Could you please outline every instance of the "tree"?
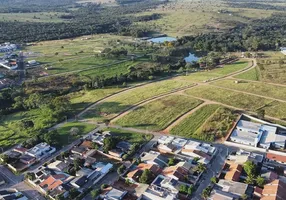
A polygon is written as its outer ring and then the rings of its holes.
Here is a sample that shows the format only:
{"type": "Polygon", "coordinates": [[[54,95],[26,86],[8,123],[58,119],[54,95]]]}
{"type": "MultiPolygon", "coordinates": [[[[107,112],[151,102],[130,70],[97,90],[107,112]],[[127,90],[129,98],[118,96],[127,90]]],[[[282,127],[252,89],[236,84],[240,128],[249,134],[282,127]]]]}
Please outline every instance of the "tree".
{"type": "Polygon", "coordinates": [[[255,176],[253,174],[249,174],[251,175],[248,175],[245,181],[245,183],[250,184],[254,184],[255,180],[255,176]]]}
{"type": "Polygon", "coordinates": [[[251,175],[255,175],[256,171],[256,165],[251,161],[246,161],[243,166],[244,171],[245,171],[248,176],[251,175]]]}
{"type": "Polygon", "coordinates": [[[170,158],[168,162],[168,166],[174,166],[175,164],[175,159],[174,158],[170,158]]]}
{"type": "Polygon", "coordinates": [[[182,193],[187,194],[188,193],[188,189],[187,185],[183,184],[181,186],[180,184],[179,191],[182,193]]]}
{"type": "Polygon", "coordinates": [[[43,135],[45,136],[43,138],[45,142],[53,146],[58,146],[59,144],[59,132],[58,134],[57,130],[54,130],[49,132],[43,135]]]}
{"type": "Polygon", "coordinates": [[[256,178],[256,182],[259,187],[263,187],[265,183],[265,179],[263,177],[259,176],[256,178]]]}
{"type": "Polygon", "coordinates": [[[190,187],[188,189],[188,195],[192,195],[194,188],[193,184],[192,186],[191,184],[190,187]]]}
{"type": "Polygon", "coordinates": [[[115,148],[116,144],[116,139],[111,137],[106,137],[108,138],[104,138],[103,144],[104,152],[107,152],[114,148],[115,148]]]}
{"type": "Polygon", "coordinates": [[[108,185],[106,184],[102,184],[101,187],[102,190],[106,189],[107,187],[108,189],[108,185]]]}
{"type": "Polygon", "coordinates": [[[144,184],[148,184],[149,181],[152,175],[150,170],[146,169],[145,169],[142,174],[140,178],[139,177],[139,182],[144,184]]]}
{"type": "Polygon", "coordinates": [[[244,194],[241,196],[241,199],[246,200],[248,199],[248,195],[244,194]]]}
{"type": "Polygon", "coordinates": [[[120,175],[123,173],[126,168],[124,165],[122,165],[117,169],[117,173],[120,175]]]}
{"type": "Polygon", "coordinates": [[[196,171],[200,172],[200,173],[205,171],[206,170],[206,166],[204,164],[200,163],[196,166],[196,171]]]}
{"type": "Polygon", "coordinates": [[[211,189],[209,186],[203,190],[202,192],[202,196],[205,200],[206,199],[210,196],[211,189]]]}
{"type": "Polygon", "coordinates": [[[215,184],[217,182],[217,178],[215,177],[213,177],[210,179],[213,184],[215,184]]]}
{"type": "Polygon", "coordinates": [[[1,154],[0,157],[1,163],[6,164],[7,164],[9,160],[9,156],[6,154],[1,154]]]}
{"type": "Polygon", "coordinates": [[[95,189],[91,191],[91,195],[93,199],[100,195],[101,191],[100,189],[95,189]]]}

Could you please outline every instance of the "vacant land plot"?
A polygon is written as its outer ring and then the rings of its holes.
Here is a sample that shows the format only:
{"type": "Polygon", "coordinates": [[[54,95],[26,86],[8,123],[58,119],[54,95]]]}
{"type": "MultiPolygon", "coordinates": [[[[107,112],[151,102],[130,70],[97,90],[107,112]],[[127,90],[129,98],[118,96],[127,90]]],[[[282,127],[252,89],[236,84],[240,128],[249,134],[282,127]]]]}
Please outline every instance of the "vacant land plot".
{"type": "Polygon", "coordinates": [[[252,68],[252,69],[245,72],[234,77],[236,78],[248,80],[259,81],[260,79],[260,72],[258,68],[259,67],[254,67],[256,68],[252,68]]]}
{"type": "Polygon", "coordinates": [[[282,113],[281,110],[282,108],[286,108],[286,104],[284,103],[278,102],[271,100],[255,96],[232,91],[225,89],[217,88],[213,86],[201,86],[191,89],[187,90],[186,93],[191,95],[194,96],[203,98],[218,102],[238,108],[255,112],[260,109],[265,109],[267,115],[278,118],[283,119],[286,117],[286,112],[282,113]]]}
{"type": "Polygon", "coordinates": [[[108,129],[104,129],[104,131],[110,131],[112,135],[112,136],[116,136],[119,137],[124,138],[124,140],[129,142],[132,143],[143,143],[148,141],[152,139],[153,137],[153,135],[149,134],[142,134],[129,131],[123,130],[112,128],[106,128],[108,129]]]}
{"type": "Polygon", "coordinates": [[[192,138],[198,138],[196,134],[197,131],[204,123],[220,106],[215,104],[210,104],[204,106],[190,115],[172,129],[171,129],[170,133],[174,135],[178,135],[183,137],[192,138]]]}
{"type": "Polygon", "coordinates": [[[72,112],[76,114],[81,111],[88,106],[97,101],[111,94],[113,94],[121,90],[123,88],[106,88],[104,89],[97,89],[89,91],[83,91],[72,93],[68,95],[70,98],[72,110],[72,112]]]}
{"type": "Polygon", "coordinates": [[[243,91],[268,97],[277,98],[277,99],[286,100],[286,87],[273,85],[265,83],[253,82],[241,81],[237,83],[236,84],[234,80],[221,80],[217,81],[212,83],[212,84],[227,88],[243,91]]]}
{"type": "Polygon", "coordinates": [[[60,145],[65,145],[69,144],[75,140],[90,132],[91,131],[96,128],[96,125],[92,124],[85,123],[79,122],[68,122],[57,129],[57,131],[59,134],[60,135],[59,140],[60,145]]]}
{"type": "Polygon", "coordinates": [[[22,22],[63,22],[64,20],[60,18],[60,16],[65,14],[66,13],[52,12],[36,12],[34,13],[1,13],[0,16],[0,21],[4,21],[13,22],[17,21],[22,22]]]}
{"type": "Polygon", "coordinates": [[[197,72],[193,73],[188,76],[184,76],[180,77],[180,79],[185,80],[195,81],[199,81],[199,82],[208,80],[224,76],[235,72],[243,69],[247,67],[248,63],[247,61],[239,61],[232,64],[228,64],[223,66],[222,68],[218,68],[208,71],[197,72]]]}
{"type": "Polygon", "coordinates": [[[160,95],[171,91],[180,88],[193,85],[192,83],[175,80],[166,80],[157,82],[133,89],[129,91],[124,92],[121,94],[113,97],[96,106],[88,111],[83,117],[86,118],[91,118],[97,120],[101,120],[104,118],[111,118],[115,116],[126,109],[144,100],[148,99],[157,95],[160,95]]]}
{"type": "Polygon", "coordinates": [[[140,128],[157,131],[162,130],[167,127],[170,123],[185,113],[191,110],[203,102],[202,101],[190,98],[185,96],[179,95],[172,95],[157,100],[140,107],[119,119],[115,123],[125,127],[133,127],[140,128]]]}

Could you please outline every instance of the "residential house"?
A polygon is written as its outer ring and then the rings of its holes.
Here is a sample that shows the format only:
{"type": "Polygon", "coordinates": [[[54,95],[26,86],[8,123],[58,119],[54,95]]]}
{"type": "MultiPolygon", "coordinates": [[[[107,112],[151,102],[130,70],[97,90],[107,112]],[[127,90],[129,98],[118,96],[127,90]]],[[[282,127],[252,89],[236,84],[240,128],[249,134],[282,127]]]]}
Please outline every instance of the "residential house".
{"type": "Polygon", "coordinates": [[[190,169],[194,167],[193,166],[192,163],[184,161],[182,161],[176,164],[178,165],[175,166],[180,167],[181,167],[187,171],[188,171],[192,170],[190,169]]]}
{"type": "Polygon", "coordinates": [[[148,164],[155,164],[159,166],[160,168],[164,168],[164,167],[168,166],[168,158],[167,158],[159,153],[160,152],[151,151],[149,152],[145,152],[141,154],[141,161],[148,164]]]}
{"type": "Polygon", "coordinates": [[[16,152],[21,153],[19,154],[24,154],[28,149],[21,147],[16,147],[18,148],[14,148],[13,151],[16,152]]]}
{"type": "Polygon", "coordinates": [[[64,183],[70,180],[71,177],[65,174],[57,174],[53,175],[50,175],[39,184],[40,187],[47,192],[47,191],[51,191],[62,185],[64,183]]]}
{"type": "Polygon", "coordinates": [[[56,161],[51,163],[48,165],[46,166],[50,169],[52,169],[58,171],[64,171],[68,166],[68,164],[62,161],[56,160],[56,161]]]}
{"type": "Polygon", "coordinates": [[[229,167],[227,172],[226,173],[224,178],[225,180],[234,181],[239,181],[240,179],[241,174],[243,170],[243,166],[238,164],[232,163],[231,163],[229,167]]]}
{"type": "Polygon", "coordinates": [[[171,167],[167,167],[162,171],[162,175],[167,176],[165,177],[169,177],[178,181],[178,180],[183,182],[187,180],[188,178],[188,171],[181,167],[177,166],[169,166],[171,167]]]}
{"type": "Polygon", "coordinates": [[[198,162],[202,163],[203,164],[207,164],[211,161],[212,157],[206,153],[202,151],[194,149],[187,149],[183,148],[181,151],[182,154],[185,155],[190,156],[194,158],[199,158],[198,162]]]}
{"type": "Polygon", "coordinates": [[[86,140],[84,140],[80,146],[86,149],[93,149],[93,145],[92,141],[86,140]]]}
{"type": "Polygon", "coordinates": [[[112,189],[105,195],[104,200],[122,200],[127,193],[127,191],[122,191],[114,188],[112,189]]]}
{"type": "Polygon", "coordinates": [[[231,193],[234,197],[235,198],[239,198],[243,196],[245,194],[249,196],[249,197],[252,196],[253,192],[253,188],[248,186],[247,184],[239,182],[237,182],[229,180],[223,180],[221,179],[216,185],[214,188],[214,189],[229,193],[230,195],[231,193]]]}
{"type": "Polygon", "coordinates": [[[266,156],[266,158],[269,162],[276,163],[276,162],[281,164],[285,164],[286,162],[286,157],[285,155],[281,155],[272,153],[267,153],[266,156]]]}
{"type": "Polygon", "coordinates": [[[277,177],[279,177],[277,173],[273,171],[269,171],[268,169],[263,167],[261,170],[261,177],[263,177],[265,179],[266,183],[272,182],[273,181],[277,179],[279,178],[277,177]]]}
{"type": "Polygon", "coordinates": [[[208,200],[239,200],[239,198],[236,198],[236,196],[230,193],[219,190],[213,189],[215,190],[212,190],[210,197],[209,196],[208,200]]]}
{"type": "Polygon", "coordinates": [[[20,157],[20,162],[24,163],[22,164],[30,165],[34,163],[35,163],[36,159],[36,158],[27,154],[25,154],[20,157]]]}
{"type": "Polygon", "coordinates": [[[275,180],[265,185],[264,188],[262,192],[262,196],[261,200],[285,200],[285,198],[286,184],[280,180],[275,180]]]}
{"type": "Polygon", "coordinates": [[[171,143],[167,144],[159,144],[157,147],[158,150],[162,153],[171,153],[177,149],[177,147],[171,143]]]}
{"type": "Polygon", "coordinates": [[[43,156],[50,155],[56,151],[57,150],[53,147],[52,147],[46,143],[43,142],[43,143],[38,144],[32,148],[28,150],[27,150],[25,154],[30,155],[28,156],[36,157],[34,158],[38,159],[45,157],[43,156]]]}
{"type": "Polygon", "coordinates": [[[75,154],[82,157],[85,155],[86,151],[87,151],[85,147],[81,146],[76,146],[71,149],[71,153],[75,154]]]}
{"type": "Polygon", "coordinates": [[[176,146],[177,148],[181,148],[187,144],[188,140],[180,138],[176,138],[172,141],[172,145],[176,146]]]}
{"type": "Polygon", "coordinates": [[[138,181],[142,174],[144,170],[148,169],[149,170],[155,175],[158,175],[161,171],[160,167],[159,166],[154,164],[149,164],[141,163],[136,167],[137,168],[131,171],[127,174],[127,178],[132,182],[138,182],[138,181]]]}
{"type": "Polygon", "coordinates": [[[88,180],[87,176],[79,176],[81,177],[77,177],[70,182],[71,185],[78,189],[85,185],[88,181],[88,180]]]}
{"type": "Polygon", "coordinates": [[[162,136],[157,140],[159,144],[168,144],[172,142],[175,138],[171,136],[162,136]]]}
{"type": "Polygon", "coordinates": [[[122,150],[118,149],[113,149],[107,152],[112,156],[119,158],[121,158],[124,154],[124,152],[122,150]]]}
{"type": "Polygon", "coordinates": [[[124,152],[128,152],[130,150],[131,146],[132,145],[128,142],[124,141],[119,141],[121,142],[117,143],[116,148],[117,148],[124,152]]]}

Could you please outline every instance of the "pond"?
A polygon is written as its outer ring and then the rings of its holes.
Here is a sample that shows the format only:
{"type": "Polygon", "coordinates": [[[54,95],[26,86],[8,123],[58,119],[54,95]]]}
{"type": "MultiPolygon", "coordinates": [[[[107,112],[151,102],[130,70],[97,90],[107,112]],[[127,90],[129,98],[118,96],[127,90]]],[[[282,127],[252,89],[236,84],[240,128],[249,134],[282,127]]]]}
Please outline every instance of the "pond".
{"type": "Polygon", "coordinates": [[[195,54],[189,53],[189,56],[188,56],[184,58],[187,63],[197,62],[199,60],[199,56],[198,58],[195,54]]]}
{"type": "Polygon", "coordinates": [[[175,41],[178,39],[171,37],[159,37],[157,38],[152,38],[147,40],[147,41],[157,43],[163,43],[167,41],[168,42],[175,41]]]}

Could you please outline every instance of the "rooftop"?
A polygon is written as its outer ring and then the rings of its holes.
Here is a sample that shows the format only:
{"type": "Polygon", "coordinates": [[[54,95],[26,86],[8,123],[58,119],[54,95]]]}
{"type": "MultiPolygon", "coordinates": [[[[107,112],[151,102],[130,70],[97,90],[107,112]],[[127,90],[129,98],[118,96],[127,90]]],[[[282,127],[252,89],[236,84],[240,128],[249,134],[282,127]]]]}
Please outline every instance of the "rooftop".
{"type": "Polygon", "coordinates": [[[275,180],[270,183],[265,185],[263,190],[262,192],[262,196],[261,200],[284,200],[285,195],[286,185],[285,183],[279,180],[275,180]]]}
{"type": "Polygon", "coordinates": [[[276,154],[271,153],[267,153],[266,156],[267,159],[276,161],[284,163],[286,163],[286,156],[284,156],[276,154]]]}
{"type": "Polygon", "coordinates": [[[244,183],[231,181],[232,180],[222,180],[221,178],[217,184],[216,189],[218,189],[222,191],[234,194],[240,196],[244,194],[247,194],[248,185],[244,183]]]}
{"type": "Polygon", "coordinates": [[[226,173],[225,178],[225,180],[239,181],[240,177],[241,174],[243,169],[242,165],[236,164],[230,164],[230,166],[228,170],[230,170],[226,173]]]}
{"type": "Polygon", "coordinates": [[[121,200],[127,193],[126,191],[122,191],[114,188],[107,193],[105,198],[103,199],[106,200],[121,200]]]}

